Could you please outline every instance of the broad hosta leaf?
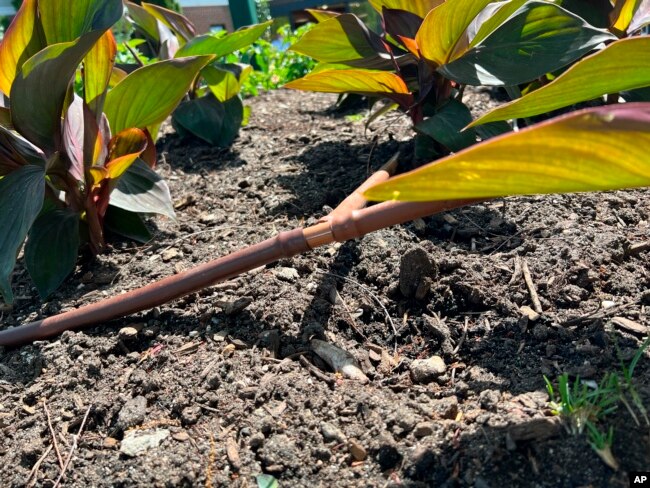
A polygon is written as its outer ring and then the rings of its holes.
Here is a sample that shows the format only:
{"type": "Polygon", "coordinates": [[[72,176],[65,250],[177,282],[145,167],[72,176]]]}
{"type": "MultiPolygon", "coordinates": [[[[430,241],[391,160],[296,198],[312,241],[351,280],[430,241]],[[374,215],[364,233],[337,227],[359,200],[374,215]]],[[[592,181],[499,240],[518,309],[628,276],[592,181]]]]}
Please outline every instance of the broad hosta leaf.
{"type": "Polygon", "coordinates": [[[179,49],[175,56],[179,58],[188,56],[205,55],[213,54],[215,58],[219,58],[250,45],[258,39],[272,23],[271,21],[243,28],[220,38],[213,35],[202,35],[196,37],[179,49]]]}
{"type": "Polygon", "coordinates": [[[121,0],[38,0],[39,19],[48,45],[60,43],[70,42],[91,31],[105,31],[121,18],[123,7],[121,0]]]}
{"type": "Polygon", "coordinates": [[[145,243],[151,240],[152,236],[142,220],[141,216],[137,213],[128,211],[109,205],[104,220],[104,227],[110,231],[133,240],[140,243],[145,243]]]}
{"type": "Polygon", "coordinates": [[[133,212],[163,215],[174,219],[175,215],[168,186],[164,180],[158,175],[142,160],[138,159],[129,168],[120,179],[117,186],[111,194],[110,205],[133,212]]]}
{"type": "Polygon", "coordinates": [[[102,112],[105,95],[108,85],[113,73],[114,63],[117,51],[117,44],[111,31],[107,31],[93,47],[86,56],[83,62],[84,66],[84,99],[88,105],[95,114],[99,114],[102,112]]]}
{"type": "Polygon", "coordinates": [[[393,73],[382,71],[375,71],[359,69],[346,69],[344,70],[327,70],[314,72],[300,79],[290,82],[284,86],[288,88],[310,91],[337,93],[350,93],[391,98],[404,107],[408,107],[412,103],[413,98],[404,82],[400,77],[393,73]]]}
{"type": "Polygon", "coordinates": [[[424,19],[429,12],[429,11],[443,3],[446,0],[370,0],[371,5],[381,14],[384,8],[404,10],[415,14],[424,19]]]}
{"type": "Polygon", "coordinates": [[[28,239],[25,248],[25,265],[42,299],[47,297],[60,286],[67,276],[74,270],[80,242],[79,233],[79,214],[68,209],[55,209],[43,213],[36,219],[28,235],[28,239]]]}
{"type": "Polygon", "coordinates": [[[143,128],[163,121],[174,109],[187,92],[199,71],[212,60],[212,56],[194,56],[162,61],[137,69],[108,92],[105,103],[104,110],[114,133],[133,127],[143,128]]]}
{"type": "Polygon", "coordinates": [[[614,42],[604,49],[578,62],[549,84],[528,94],[521,98],[492,110],[474,122],[472,126],[494,121],[526,117],[540,114],[612,93],[650,86],[650,37],[635,37],[614,42]]]}
{"type": "Polygon", "coordinates": [[[417,42],[421,53],[424,58],[440,66],[452,61],[451,56],[457,45],[463,38],[463,34],[472,21],[492,0],[448,0],[430,12],[426,17],[416,37],[417,42]]]}
{"type": "Polygon", "coordinates": [[[7,30],[0,46],[0,58],[2,62],[2,69],[0,69],[0,89],[5,95],[9,96],[13,80],[25,61],[35,54],[45,46],[45,42],[42,38],[36,23],[37,11],[37,0],[24,0],[13,21],[7,30]]]}
{"type": "Polygon", "coordinates": [[[465,105],[457,100],[451,99],[436,111],[434,115],[426,119],[415,127],[418,132],[423,133],[442,144],[451,151],[458,151],[467,147],[476,142],[476,136],[474,130],[461,131],[472,119],[471,113],[465,105]]]}
{"type": "Polygon", "coordinates": [[[196,32],[194,24],[186,17],[178,13],[155,4],[142,2],[142,8],[164,24],[176,32],[187,42],[195,36],[196,32]]]}
{"type": "Polygon", "coordinates": [[[517,132],[497,137],[372,188],[364,195],[373,200],[391,199],[421,201],[493,197],[526,194],[595,191],[650,186],[650,103],[635,103],[589,109],[563,116],[517,132]]]}
{"type": "Polygon", "coordinates": [[[290,50],[309,56],[323,63],[362,64],[367,59],[371,65],[375,63],[380,54],[387,55],[387,49],[379,36],[367,28],[359,18],[352,14],[343,14],[320,23],[315,26],[309,31],[297,42],[291,46],[290,50]]]}
{"type": "Polygon", "coordinates": [[[55,44],[44,49],[24,63],[11,88],[11,102],[12,120],[16,129],[29,140],[48,153],[59,149],[61,141],[61,116],[68,88],[77,68],[86,54],[103,33],[102,31],[92,31],[72,42],[55,44]]]}
{"type": "Polygon", "coordinates": [[[617,39],[613,35],[603,30],[593,28],[573,14],[555,5],[533,0],[527,3],[490,35],[459,58],[438,69],[444,76],[462,84],[481,85],[503,85],[510,86],[531,81],[547,73],[561,68],[584,55],[605,41],[617,39]]]}
{"type": "Polygon", "coordinates": [[[310,13],[318,23],[323,22],[339,15],[339,12],[325,10],[311,9],[306,9],[306,11],[310,13]]]}
{"type": "Polygon", "coordinates": [[[227,147],[231,145],[237,135],[243,119],[243,105],[238,96],[222,103],[211,94],[201,98],[183,102],[174,113],[172,123],[179,133],[189,132],[211,144],[222,147],[227,147]]]}
{"type": "Polygon", "coordinates": [[[31,165],[26,165],[4,177],[0,181],[0,233],[0,293],[6,303],[10,304],[14,301],[11,287],[11,276],[18,253],[30,228],[37,217],[43,205],[45,185],[45,173],[42,167],[31,165]]]}

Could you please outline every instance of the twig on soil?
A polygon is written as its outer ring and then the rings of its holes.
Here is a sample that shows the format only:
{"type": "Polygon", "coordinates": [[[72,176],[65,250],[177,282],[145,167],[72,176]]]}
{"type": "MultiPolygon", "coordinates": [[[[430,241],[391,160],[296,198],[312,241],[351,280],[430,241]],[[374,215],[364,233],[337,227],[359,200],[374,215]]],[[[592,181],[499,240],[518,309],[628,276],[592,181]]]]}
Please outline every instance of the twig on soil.
{"type": "Polygon", "coordinates": [[[73,441],[71,446],[63,468],[58,478],[52,488],[57,488],[60,486],[61,482],[65,476],[65,473],[68,468],[78,443],[78,441],[81,436],[86,423],[87,419],[92,408],[92,403],[86,411],[79,429],[77,434],[73,436],[73,441]]]}
{"type": "Polygon", "coordinates": [[[514,283],[518,280],[521,275],[522,271],[521,262],[521,258],[518,254],[514,259],[514,271],[508,284],[510,285],[514,283]]]}
{"type": "Polygon", "coordinates": [[[463,331],[460,339],[457,345],[453,351],[453,354],[457,354],[459,351],[465,340],[467,336],[469,321],[469,317],[466,316],[463,331]]]}
{"type": "Polygon", "coordinates": [[[41,456],[34,465],[27,478],[26,487],[30,488],[36,485],[37,473],[42,463],[52,450],[52,445],[49,445],[41,456]]]}
{"type": "Polygon", "coordinates": [[[321,380],[327,383],[328,385],[333,386],[336,384],[336,380],[333,378],[320,371],[307,360],[303,354],[299,358],[300,363],[311,373],[316,377],[321,380]]]}
{"type": "Polygon", "coordinates": [[[64,464],[58,445],[55,432],[52,425],[51,420],[49,409],[45,400],[44,399],[43,404],[44,410],[46,414],[49,430],[52,438],[53,446],[55,450],[60,467],[60,471],[62,472],[64,468],[64,464]]]}
{"type": "Polygon", "coordinates": [[[392,329],[395,340],[394,347],[395,352],[397,352],[397,336],[398,332],[396,327],[387,309],[376,294],[373,293],[369,288],[358,282],[349,278],[343,276],[317,269],[315,271],[318,273],[331,276],[348,282],[357,286],[368,294],[382,309],[384,313],[386,318],[390,325],[392,329]]]}
{"type": "Polygon", "coordinates": [[[533,305],[533,309],[538,313],[542,314],[543,312],[542,306],[537,293],[536,288],[534,283],[526,260],[522,258],[522,271],[531,299],[533,305]]]}
{"type": "Polygon", "coordinates": [[[636,304],[636,302],[627,303],[618,305],[605,309],[600,305],[594,310],[583,315],[570,319],[569,319],[562,323],[563,326],[569,326],[578,325],[588,321],[603,319],[616,314],[621,311],[631,306],[636,304]]]}
{"type": "Polygon", "coordinates": [[[367,342],[367,337],[362,331],[356,324],[356,320],[345,302],[338,291],[339,290],[335,290],[336,294],[340,300],[341,303],[346,311],[348,315],[350,320],[349,324],[352,329],[362,338],[367,342]]]}

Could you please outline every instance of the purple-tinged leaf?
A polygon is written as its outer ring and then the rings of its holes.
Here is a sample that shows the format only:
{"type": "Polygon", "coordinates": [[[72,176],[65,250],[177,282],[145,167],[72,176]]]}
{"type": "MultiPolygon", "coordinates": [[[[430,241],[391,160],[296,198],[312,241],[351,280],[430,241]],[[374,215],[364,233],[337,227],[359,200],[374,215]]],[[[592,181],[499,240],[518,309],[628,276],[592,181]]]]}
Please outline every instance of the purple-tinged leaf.
{"type": "Polygon", "coordinates": [[[65,151],[71,164],[68,170],[71,175],[78,181],[84,181],[84,103],[81,97],[75,95],[73,101],[69,106],[64,118],[63,131],[63,142],[65,151]]]}
{"type": "Polygon", "coordinates": [[[403,38],[415,39],[418,31],[423,21],[423,19],[416,14],[403,10],[390,9],[384,8],[382,18],[384,29],[389,35],[396,39],[403,38]]]}

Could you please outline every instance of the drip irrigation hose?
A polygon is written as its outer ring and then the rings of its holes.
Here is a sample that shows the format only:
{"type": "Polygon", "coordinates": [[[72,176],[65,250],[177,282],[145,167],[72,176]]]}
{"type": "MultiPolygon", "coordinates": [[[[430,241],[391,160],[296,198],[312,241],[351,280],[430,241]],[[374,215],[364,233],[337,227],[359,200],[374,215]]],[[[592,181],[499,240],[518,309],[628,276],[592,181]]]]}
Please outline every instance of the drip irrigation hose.
{"type": "Polygon", "coordinates": [[[394,170],[396,162],[396,157],[365,182],[336,209],[314,226],[283,232],[274,237],[239,251],[123,294],[119,295],[57,315],[16,327],[0,331],[0,346],[15,346],[54,336],[65,331],[99,324],[106,321],[149,309],[231,278],[260,266],[293,256],[336,241],[342,242],[360,237],[374,231],[422,217],[477,202],[477,200],[464,200],[420,203],[404,202],[385,202],[363,209],[367,202],[362,196],[363,192],[371,186],[387,179],[394,170]]]}

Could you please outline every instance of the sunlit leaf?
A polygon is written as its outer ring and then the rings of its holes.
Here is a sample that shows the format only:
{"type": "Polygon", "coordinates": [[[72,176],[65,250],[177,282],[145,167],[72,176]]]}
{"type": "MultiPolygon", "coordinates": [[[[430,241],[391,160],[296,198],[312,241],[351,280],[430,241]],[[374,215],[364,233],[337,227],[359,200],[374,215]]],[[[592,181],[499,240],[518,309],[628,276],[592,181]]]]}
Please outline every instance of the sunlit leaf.
{"type": "Polygon", "coordinates": [[[43,201],[45,186],[45,173],[42,167],[31,165],[26,165],[0,179],[0,229],[3,229],[0,233],[0,293],[6,303],[11,304],[13,300],[13,294],[11,288],[11,275],[16,262],[16,258],[28,232],[43,206],[43,201]]]}
{"type": "Polygon", "coordinates": [[[225,65],[221,66],[209,65],[202,70],[201,74],[205,80],[210,90],[215,96],[219,100],[223,102],[239,95],[241,84],[252,72],[252,67],[249,65],[225,65]]]}
{"type": "Polygon", "coordinates": [[[472,126],[494,121],[527,117],[544,113],[560,108],[599,97],[609,93],[613,93],[650,86],[650,37],[635,37],[614,42],[604,49],[578,62],[549,84],[518,99],[494,109],[475,121],[472,126]]]}
{"type": "Polygon", "coordinates": [[[628,33],[633,33],[650,24],[650,0],[641,0],[640,4],[635,13],[627,29],[628,33]]]}
{"type": "Polygon", "coordinates": [[[384,8],[404,10],[415,14],[424,19],[429,12],[429,11],[446,1],[444,0],[369,0],[370,4],[381,14],[384,8]]]}
{"type": "Polygon", "coordinates": [[[121,18],[123,7],[121,0],[38,0],[39,19],[48,45],[70,42],[91,31],[105,31],[121,18]]]}
{"type": "Polygon", "coordinates": [[[127,8],[128,15],[135,24],[138,30],[142,30],[147,37],[156,42],[160,42],[159,20],[156,17],[139,5],[130,1],[125,1],[124,3],[127,8]]]}
{"type": "Polygon", "coordinates": [[[214,55],[216,59],[248,46],[257,40],[271,24],[272,20],[264,23],[243,28],[225,36],[221,37],[209,34],[197,36],[180,48],[176,54],[176,58],[200,55],[214,55]]]}
{"type": "Polygon", "coordinates": [[[595,191],[650,186],[650,103],[634,103],[588,109],[560,117],[523,130],[494,138],[372,188],[366,193],[366,197],[375,200],[393,199],[419,201],[496,197],[510,195],[595,191]]]}
{"type": "Polygon", "coordinates": [[[136,160],[122,176],[119,180],[117,187],[113,190],[110,196],[110,205],[133,212],[150,214],[154,213],[163,215],[175,219],[175,214],[168,186],[164,180],[158,175],[142,160],[136,160]]]}
{"type": "Polygon", "coordinates": [[[45,46],[45,41],[41,37],[36,21],[37,13],[37,0],[24,0],[13,21],[5,33],[0,48],[0,58],[2,62],[2,69],[0,69],[0,90],[9,97],[13,81],[25,61],[35,54],[45,46]]]}
{"type": "Polygon", "coordinates": [[[108,92],[105,103],[104,110],[108,119],[113,132],[119,132],[132,127],[143,128],[163,121],[175,108],[187,92],[199,71],[212,60],[212,56],[194,56],[177,59],[162,61],[145,66],[136,70],[124,79],[108,92]]]}
{"type": "Polygon", "coordinates": [[[377,58],[382,54],[387,56],[388,51],[380,37],[368,29],[359,18],[352,14],[343,14],[320,23],[304,34],[300,40],[291,46],[290,50],[313,58],[321,62],[328,63],[354,64],[369,67],[377,62],[377,58]],[[364,63],[369,60],[369,64],[364,63]]]}
{"type": "Polygon", "coordinates": [[[545,74],[559,69],[574,61],[606,41],[615,40],[615,36],[606,31],[589,26],[579,17],[555,5],[534,0],[528,2],[496,30],[477,45],[457,59],[438,69],[444,76],[462,84],[481,85],[500,85],[511,86],[531,81],[545,74]]]}
{"type": "Polygon", "coordinates": [[[306,9],[306,11],[310,13],[318,23],[328,20],[333,17],[340,15],[340,13],[335,11],[324,10],[314,9],[306,9]]]}
{"type": "Polygon", "coordinates": [[[641,3],[640,0],[616,0],[614,10],[612,13],[612,23],[611,27],[614,32],[625,33],[627,30],[633,18],[638,5],[641,3]]]}
{"type": "Polygon", "coordinates": [[[466,50],[477,45],[493,32],[525,4],[529,0],[509,0],[500,2],[494,2],[487,5],[470,24],[468,28],[469,45],[464,47],[466,50]]]}
{"type": "Polygon", "coordinates": [[[117,46],[112,32],[108,30],[93,47],[86,56],[83,61],[84,69],[84,99],[88,105],[95,114],[100,114],[103,109],[103,104],[107,88],[113,74],[114,63],[117,51],[117,46]]]}
{"type": "Polygon", "coordinates": [[[448,0],[430,12],[426,17],[416,37],[417,42],[421,53],[424,58],[440,66],[452,61],[451,56],[457,45],[461,40],[465,31],[472,21],[492,0],[448,0]]]}
{"type": "Polygon", "coordinates": [[[130,128],[122,131],[115,135],[111,140],[108,147],[108,160],[105,166],[111,179],[115,180],[119,179],[122,175],[135,161],[146,148],[148,143],[146,134],[142,130],[135,128],[130,128]]]}
{"type": "Polygon", "coordinates": [[[55,209],[43,213],[37,218],[28,234],[28,239],[25,248],[25,265],[37,289],[40,296],[44,299],[60,286],[68,275],[74,270],[80,241],[79,234],[79,213],[66,209],[55,209]]]}
{"type": "Polygon", "coordinates": [[[407,107],[412,103],[413,98],[404,82],[400,77],[393,73],[382,71],[375,71],[359,69],[348,69],[344,70],[327,70],[315,72],[284,85],[288,88],[310,91],[334,93],[356,93],[364,95],[377,96],[390,98],[407,107]]]}

